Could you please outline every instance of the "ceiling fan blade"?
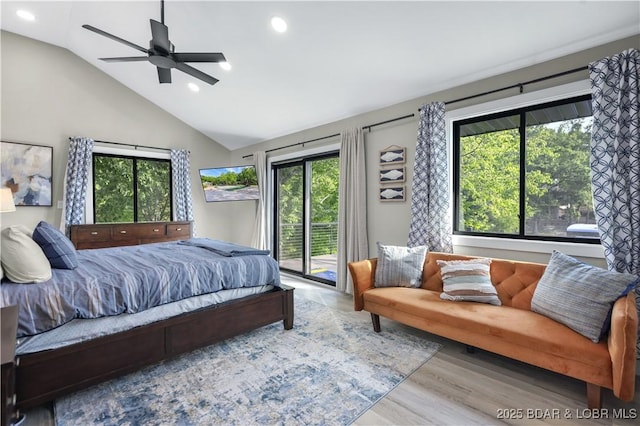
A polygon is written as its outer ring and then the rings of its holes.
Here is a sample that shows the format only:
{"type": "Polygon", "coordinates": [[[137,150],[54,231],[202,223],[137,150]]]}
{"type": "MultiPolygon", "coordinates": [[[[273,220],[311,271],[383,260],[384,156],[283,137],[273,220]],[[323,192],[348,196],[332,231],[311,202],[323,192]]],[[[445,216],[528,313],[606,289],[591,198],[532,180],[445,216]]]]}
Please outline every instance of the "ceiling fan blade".
{"type": "Polygon", "coordinates": [[[99,59],[106,62],[131,62],[148,61],[148,56],[143,56],[145,57],[119,57],[101,58],[97,58],[99,59]]]}
{"type": "Polygon", "coordinates": [[[148,50],[142,47],[121,38],[89,25],[85,24],[82,27],[103,36],[119,42],[133,48],[138,50],[148,55],[148,50]]]}
{"type": "Polygon", "coordinates": [[[154,48],[159,48],[167,53],[171,52],[171,44],[168,37],[168,27],[160,22],[150,19],[151,28],[152,36],[152,44],[154,48]]]}
{"type": "Polygon", "coordinates": [[[209,62],[211,63],[226,62],[225,56],[221,53],[175,53],[171,56],[173,56],[174,60],[181,62],[209,62]]]}
{"type": "Polygon", "coordinates": [[[171,69],[169,68],[165,68],[157,67],[158,75],[160,84],[161,83],[170,83],[172,82],[171,77],[171,69]]]}
{"type": "Polygon", "coordinates": [[[216,84],[219,80],[203,72],[181,62],[176,63],[176,68],[182,71],[211,85],[216,84]]]}

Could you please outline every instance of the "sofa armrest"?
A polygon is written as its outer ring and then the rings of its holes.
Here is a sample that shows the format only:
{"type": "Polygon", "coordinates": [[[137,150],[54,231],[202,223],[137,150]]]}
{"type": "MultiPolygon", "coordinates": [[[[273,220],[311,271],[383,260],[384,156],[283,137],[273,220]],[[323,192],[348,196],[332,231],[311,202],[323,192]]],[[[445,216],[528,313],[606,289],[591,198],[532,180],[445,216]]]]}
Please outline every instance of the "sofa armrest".
{"type": "Polygon", "coordinates": [[[614,304],[611,316],[611,327],[608,338],[608,346],[612,362],[613,392],[615,396],[622,400],[627,401],[632,400],[634,396],[636,359],[636,348],[638,332],[638,315],[634,292],[633,290],[625,297],[619,298],[614,304]]]}
{"type": "Polygon", "coordinates": [[[353,283],[354,306],[354,310],[360,311],[364,308],[363,294],[366,290],[374,288],[375,268],[378,260],[374,258],[350,263],[348,265],[351,275],[353,283]]]}

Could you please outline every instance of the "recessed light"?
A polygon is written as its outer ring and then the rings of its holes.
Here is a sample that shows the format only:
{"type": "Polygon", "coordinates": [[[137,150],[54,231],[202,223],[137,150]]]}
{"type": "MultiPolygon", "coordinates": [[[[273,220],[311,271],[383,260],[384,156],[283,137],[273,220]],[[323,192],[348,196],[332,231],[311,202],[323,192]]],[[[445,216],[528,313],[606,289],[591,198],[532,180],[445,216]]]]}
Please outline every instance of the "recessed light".
{"type": "Polygon", "coordinates": [[[199,92],[200,89],[199,86],[192,82],[191,81],[188,85],[189,89],[194,92],[199,92]]]}
{"type": "Polygon", "coordinates": [[[280,33],[283,33],[287,31],[287,25],[286,21],[282,18],[278,16],[274,16],[271,20],[271,24],[274,30],[280,33]]]}
{"type": "Polygon", "coordinates": [[[226,62],[220,62],[219,65],[222,69],[228,71],[232,68],[230,63],[226,62]]]}
{"type": "Polygon", "coordinates": [[[34,16],[31,12],[24,10],[21,9],[21,10],[16,11],[16,15],[21,18],[27,21],[35,21],[35,14],[34,16]]]}

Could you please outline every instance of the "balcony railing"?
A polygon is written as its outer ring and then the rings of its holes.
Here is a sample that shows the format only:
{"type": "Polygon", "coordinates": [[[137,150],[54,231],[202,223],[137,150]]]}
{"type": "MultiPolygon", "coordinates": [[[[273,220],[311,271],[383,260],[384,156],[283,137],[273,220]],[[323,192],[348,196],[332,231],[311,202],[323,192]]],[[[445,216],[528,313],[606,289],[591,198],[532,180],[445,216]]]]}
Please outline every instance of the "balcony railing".
{"type": "MultiPolygon", "coordinates": [[[[338,222],[332,222],[328,223],[311,223],[310,250],[311,260],[309,274],[335,282],[335,275],[337,268],[337,234],[338,222]]],[[[303,228],[302,223],[296,223],[292,224],[280,224],[278,255],[279,262],[282,267],[304,273],[302,270],[303,264],[303,228]]]]}

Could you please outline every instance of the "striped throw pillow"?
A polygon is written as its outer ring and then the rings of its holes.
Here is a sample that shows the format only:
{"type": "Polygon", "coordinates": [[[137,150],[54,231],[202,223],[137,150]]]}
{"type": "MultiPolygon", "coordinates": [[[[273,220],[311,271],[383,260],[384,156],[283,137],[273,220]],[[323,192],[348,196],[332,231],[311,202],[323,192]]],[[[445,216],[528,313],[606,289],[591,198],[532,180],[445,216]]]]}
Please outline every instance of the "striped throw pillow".
{"type": "Polygon", "coordinates": [[[587,264],[560,252],[554,251],[543,275],[537,285],[532,298],[531,307],[532,311],[539,313],[565,325],[596,343],[608,332],[610,325],[610,314],[614,302],[619,298],[626,295],[638,285],[639,277],[631,274],[610,271],[587,264]]]}
{"type": "Polygon", "coordinates": [[[422,282],[422,271],[427,252],[427,246],[408,247],[384,245],[378,242],[378,257],[374,280],[374,287],[420,287],[422,282]]]}
{"type": "Polygon", "coordinates": [[[443,291],[440,295],[441,299],[455,301],[467,301],[485,303],[500,306],[501,302],[493,285],[490,278],[490,267],[491,259],[485,258],[480,259],[449,261],[438,260],[437,263],[441,269],[441,274],[443,282],[443,291]]]}

